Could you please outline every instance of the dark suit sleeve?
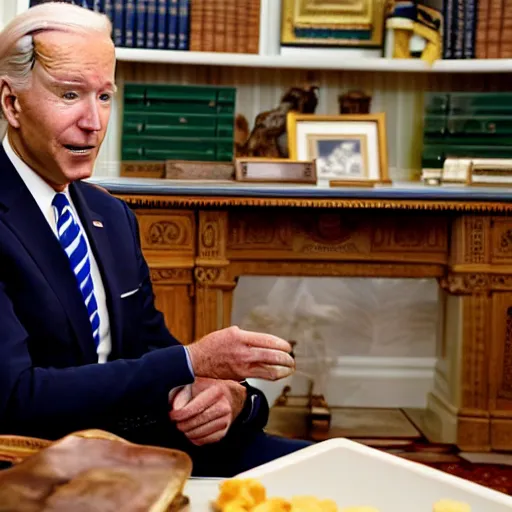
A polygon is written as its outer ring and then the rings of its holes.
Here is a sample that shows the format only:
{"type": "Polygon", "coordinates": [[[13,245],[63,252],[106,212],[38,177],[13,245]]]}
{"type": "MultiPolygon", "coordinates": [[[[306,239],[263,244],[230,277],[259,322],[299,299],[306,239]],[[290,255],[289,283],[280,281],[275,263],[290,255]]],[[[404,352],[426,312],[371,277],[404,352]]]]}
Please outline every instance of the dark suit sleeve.
{"type": "Polygon", "coordinates": [[[247,390],[247,396],[243,410],[241,412],[233,424],[231,428],[236,431],[255,430],[263,429],[267,424],[269,416],[269,407],[268,402],[263,392],[244,381],[242,384],[247,390]]]}
{"type": "Polygon", "coordinates": [[[83,428],[110,428],[107,418],[120,417],[127,411],[143,412],[167,408],[168,393],[171,388],[193,382],[188,368],[183,348],[179,345],[147,353],[137,360],[118,360],[101,365],[95,364],[62,369],[33,367],[27,347],[27,333],[17,318],[11,302],[5,291],[5,285],[0,283],[0,431],[50,438],[83,428]]]}
{"type": "MultiPolygon", "coordinates": [[[[154,306],[148,267],[143,257],[137,240],[138,256],[144,304],[140,334],[149,351],[138,359],[121,359],[103,364],[93,364],[62,369],[34,367],[28,349],[28,334],[19,320],[4,285],[0,279],[0,432],[12,433],[49,438],[55,438],[74,430],[89,428],[102,428],[115,431],[120,419],[127,415],[165,414],[168,407],[168,393],[173,388],[193,382],[184,349],[166,328],[162,315],[154,306]]],[[[128,212],[134,234],[138,236],[136,223],[133,214],[128,212]]]]}

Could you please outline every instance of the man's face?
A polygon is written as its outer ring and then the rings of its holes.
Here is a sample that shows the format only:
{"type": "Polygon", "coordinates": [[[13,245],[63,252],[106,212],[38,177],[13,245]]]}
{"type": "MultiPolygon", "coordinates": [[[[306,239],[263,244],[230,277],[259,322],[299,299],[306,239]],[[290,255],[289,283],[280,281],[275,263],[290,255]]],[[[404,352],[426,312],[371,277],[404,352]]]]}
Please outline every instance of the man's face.
{"type": "Polygon", "coordinates": [[[95,37],[61,32],[46,32],[35,37],[38,58],[33,69],[30,87],[17,93],[17,124],[9,128],[9,136],[16,153],[46,181],[56,189],[63,189],[69,182],[90,177],[102,142],[105,136],[111,109],[112,97],[114,93],[115,51],[111,40],[104,35],[95,37]]]}

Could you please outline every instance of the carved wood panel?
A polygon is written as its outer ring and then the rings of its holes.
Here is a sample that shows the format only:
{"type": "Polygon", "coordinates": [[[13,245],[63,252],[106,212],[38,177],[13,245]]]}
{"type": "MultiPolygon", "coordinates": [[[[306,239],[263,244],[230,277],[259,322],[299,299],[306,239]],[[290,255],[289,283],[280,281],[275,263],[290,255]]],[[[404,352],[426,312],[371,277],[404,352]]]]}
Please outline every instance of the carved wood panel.
{"type": "Polygon", "coordinates": [[[188,286],[158,284],[154,287],[155,293],[155,302],[156,308],[164,314],[166,325],[175,338],[184,344],[191,343],[194,339],[194,299],[192,295],[191,290],[188,286]]]}
{"type": "Polygon", "coordinates": [[[488,407],[488,378],[489,342],[491,334],[491,300],[487,294],[476,293],[462,298],[462,344],[460,385],[461,389],[461,410],[468,415],[487,415],[488,407]]]}
{"type": "Polygon", "coordinates": [[[450,261],[452,265],[480,265],[489,263],[490,259],[490,244],[491,240],[490,235],[490,217],[482,215],[465,215],[454,219],[452,231],[452,244],[450,261]]]}
{"type": "Polygon", "coordinates": [[[506,311],[503,357],[502,364],[502,377],[500,390],[497,397],[512,401],[512,307],[508,307],[506,311]]]}
{"type": "Polygon", "coordinates": [[[414,213],[406,217],[394,214],[363,212],[352,212],[344,210],[323,210],[314,214],[306,210],[295,211],[266,209],[249,211],[245,210],[230,212],[228,238],[228,259],[256,259],[260,253],[262,259],[304,259],[345,260],[349,259],[368,260],[431,262],[446,263],[448,250],[448,223],[446,218],[437,216],[428,216],[414,213]]]}
{"type": "Polygon", "coordinates": [[[493,296],[493,335],[491,341],[490,378],[489,384],[491,396],[489,405],[491,417],[490,431],[492,448],[496,450],[510,450],[512,446],[512,293],[500,293],[493,296]]]}
{"type": "Polygon", "coordinates": [[[491,392],[490,402],[491,414],[494,416],[508,416],[512,421],[512,293],[495,293],[492,298],[492,332],[490,352],[490,394],[491,392]]]}
{"type": "Polygon", "coordinates": [[[443,289],[452,294],[469,295],[476,293],[489,293],[492,291],[501,291],[512,290],[512,275],[502,274],[478,273],[448,273],[439,280],[440,285],[443,289]]]}
{"type": "Polygon", "coordinates": [[[501,264],[508,264],[512,263],[512,220],[509,218],[502,218],[498,217],[492,219],[491,225],[492,227],[492,248],[491,259],[492,263],[501,264]]]}
{"type": "Polygon", "coordinates": [[[228,224],[228,211],[202,210],[198,213],[198,248],[194,271],[194,277],[196,285],[195,318],[195,336],[198,338],[225,326],[225,319],[229,317],[231,311],[225,311],[226,307],[230,307],[230,302],[226,299],[226,295],[230,294],[236,283],[228,277],[228,270],[229,262],[226,257],[226,251],[228,224]]]}
{"type": "Polygon", "coordinates": [[[401,264],[362,262],[334,262],[290,261],[254,261],[240,260],[232,262],[228,270],[229,278],[233,280],[240,276],[245,275],[309,276],[340,277],[391,277],[414,278],[439,278],[443,272],[443,267],[435,264],[429,265],[401,264]]]}
{"type": "Polygon", "coordinates": [[[227,223],[227,219],[228,215],[227,211],[199,211],[199,226],[198,249],[197,256],[198,260],[203,261],[209,260],[213,264],[219,263],[223,265],[227,264],[226,255],[227,223]]]}
{"type": "Polygon", "coordinates": [[[193,254],[194,250],[195,228],[194,212],[186,211],[175,211],[163,213],[160,212],[156,213],[146,212],[139,210],[137,213],[140,229],[141,243],[143,250],[159,251],[163,251],[171,253],[193,254]]]}
{"type": "Polygon", "coordinates": [[[173,284],[184,284],[191,285],[193,284],[192,275],[192,270],[185,268],[151,268],[150,271],[151,280],[154,286],[173,284]]]}
{"type": "Polygon", "coordinates": [[[163,313],[167,327],[176,338],[183,343],[190,343],[193,339],[194,286],[193,275],[196,230],[194,212],[177,210],[155,211],[141,209],[136,211],[139,226],[142,250],[150,269],[150,277],[152,282],[156,307],[163,313]]]}

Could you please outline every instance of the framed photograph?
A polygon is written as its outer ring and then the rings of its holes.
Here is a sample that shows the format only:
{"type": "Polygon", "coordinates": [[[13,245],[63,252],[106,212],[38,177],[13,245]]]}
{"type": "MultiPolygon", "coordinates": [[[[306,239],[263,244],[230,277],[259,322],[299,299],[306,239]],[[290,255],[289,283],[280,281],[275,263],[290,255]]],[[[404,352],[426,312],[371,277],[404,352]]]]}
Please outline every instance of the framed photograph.
{"type": "Polygon", "coordinates": [[[336,47],[381,48],[384,40],[384,24],[386,0],[282,0],[281,33],[281,46],[320,47],[336,47]]]}
{"type": "Polygon", "coordinates": [[[309,161],[296,161],[291,159],[251,158],[239,158],[235,160],[235,180],[240,181],[258,183],[277,183],[316,184],[317,179],[315,162],[309,161]]]}
{"type": "Polygon", "coordinates": [[[354,184],[389,183],[385,126],[385,114],[329,115],[301,114],[290,112],[287,118],[288,141],[290,158],[297,160],[316,161],[317,180],[330,181],[333,185],[354,184]]]}

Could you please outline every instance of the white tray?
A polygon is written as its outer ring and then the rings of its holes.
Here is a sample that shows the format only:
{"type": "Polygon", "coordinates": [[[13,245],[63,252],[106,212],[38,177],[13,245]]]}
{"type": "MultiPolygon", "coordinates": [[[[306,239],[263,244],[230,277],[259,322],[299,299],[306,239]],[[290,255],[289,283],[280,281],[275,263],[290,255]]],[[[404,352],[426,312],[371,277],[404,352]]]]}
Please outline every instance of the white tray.
{"type": "MultiPolygon", "coordinates": [[[[441,499],[453,499],[471,504],[472,512],[512,512],[512,497],[417,463],[344,439],[332,439],[311,446],[238,475],[241,478],[256,478],[266,486],[268,496],[278,496],[289,498],[295,495],[312,495],[322,498],[334,499],[339,507],[358,506],[372,506],[383,512],[432,512],[433,503],[441,499]]],[[[216,499],[219,481],[211,483],[208,492],[214,492],[210,499],[216,499]]]]}
{"type": "Polygon", "coordinates": [[[184,489],[184,495],[188,496],[190,500],[190,512],[212,512],[211,502],[215,500],[219,493],[219,485],[222,479],[211,478],[190,478],[187,482],[184,489]]]}

